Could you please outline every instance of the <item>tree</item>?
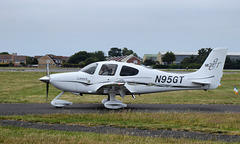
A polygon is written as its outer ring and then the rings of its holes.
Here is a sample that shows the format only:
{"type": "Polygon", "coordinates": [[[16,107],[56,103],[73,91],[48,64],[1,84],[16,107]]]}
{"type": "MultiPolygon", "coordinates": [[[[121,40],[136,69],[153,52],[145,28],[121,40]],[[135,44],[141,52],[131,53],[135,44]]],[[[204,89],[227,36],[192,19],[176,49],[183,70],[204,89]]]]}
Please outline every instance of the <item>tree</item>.
{"type": "Polygon", "coordinates": [[[200,48],[202,49],[198,50],[197,63],[202,64],[203,64],[203,63],[208,56],[209,54],[212,50],[211,48],[200,48]]]}
{"type": "Polygon", "coordinates": [[[32,57],[27,57],[26,60],[26,65],[29,65],[38,64],[38,60],[36,58],[32,57]]]}
{"type": "Polygon", "coordinates": [[[32,64],[32,57],[27,57],[26,60],[26,64],[28,65],[32,64]]]}
{"type": "Polygon", "coordinates": [[[32,63],[33,64],[38,64],[38,60],[35,58],[33,58],[32,63]]]}
{"type": "Polygon", "coordinates": [[[142,63],[147,66],[151,66],[156,64],[156,62],[151,59],[147,59],[142,63]]]}
{"type": "Polygon", "coordinates": [[[95,59],[98,61],[104,61],[105,60],[105,56],[103,51],[97,51],[93,53],[91,57],[97,58],[95,59]]]}
{"type": "Polygon", "coordinates": [[[138,55],[135,53],[133,53],[133,57],[134,56],[138,58],[138,55]]]}
{"type": "Polygon", "coordinates": [[[93,57],[90,57],[85,60],[85,65],[87,65],[93,63],[97,61],[97,59],[93,57]]]}
{"type": "Polygon", "coordinates": [[[9,53],[7,52],[1,52],[0,55],[9,55],[9,53]]]}
{"type": "Polygon", "coordinates": [[[111,51],[108,51],[108,56],[111,57],[118,56],[122,56],[121,50],[122,51],[120,48],[114,47],[109,50],[111,51]]]}
{"type": "Polygon", "coordinates": [[[122,55],[125,56],[126,56],[130,55],[134,53],[133,50],[128,50],[125,46],[122,51],[122,55]]]}
{"type": "Polygon", "coordinates": [[[189,57],[187,57],[182,60],[181,65],[182,68],[192,68],[191,65],[192,67],[195,62],[196,64],[196,58],[192,55],[189,57]]]}
{"type": "Polygon", "coordinates": [[[240,69],[240,59],[232,59],[228,56],[227,55],[225,62],[224,69],[240,69]]]}
{"type": "Polygon", "coordinates": [[[68,61],[68,63],[65,62],[64,65],[67,66],[74,66],[83,67],[91,63],[99,61],[104,61],[105,59],[104,53],[103,51],[89,52],[91,53],[84,51],[78,51],[80,52],[73,54],[75,55],[72,55],[68,61]]]}
{"type": "Polygon", "coordinates": [[[240,69],[240,59],[236,59],[236,62],[235,69],[240,69]]]}
{"type": "Polygon", "coordinates": [[[163,62],[167,62],[168,65],[172,63],[172,62],[176,60],[176,57],[174,53],[170,51],[171,52],[166,52],[168,53],[164,54],[162,58],[163,62]]]}
{"type": "Polygon", "coordinates": [[[68,63],[79,64],[79,63],[84,61],[91,56],[90,55],[90,54],[85,51],[78,51],[80,52],[76,53],[69,58],[68,63]]]}
{"type": "Polygon", "coordinates": [[[181,63],[181,67],[184,68],[191,68],[196,69],[200,68],[203,63],[209,54],[212,50],[211,48],[202,48],[198,50],[198,54],[195,58],[193,55],[189,57],[183,59],[183,61],[181,63]]]}
{"type": "Polygon", "coordinates": [[[230,60],[232,59],[228,56],[227,56],[225,61],[224,68],[225,69],[232,69],[234,65],[235,61],[234,60],[230,60]]]}

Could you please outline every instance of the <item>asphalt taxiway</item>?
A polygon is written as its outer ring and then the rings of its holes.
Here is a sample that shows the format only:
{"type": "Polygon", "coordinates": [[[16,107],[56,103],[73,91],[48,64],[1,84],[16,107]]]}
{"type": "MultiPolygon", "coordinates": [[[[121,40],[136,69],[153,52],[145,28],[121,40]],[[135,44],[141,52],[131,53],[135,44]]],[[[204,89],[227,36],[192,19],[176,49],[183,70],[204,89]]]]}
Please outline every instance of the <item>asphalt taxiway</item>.
{"type": "Polygon", "coordinates": [[[122,109],[118,110],[109,110],[104,107],[103,104],[79,104],[77,103],[70,106],[67,106],[63,108],[56,108],[51,105],[52,104],[46,103],[33,103],[29,104],[23,103],[17,103],[12,104],[4,103],[0,105],[0,115],[16,115],[37,114],[44,114],[65,113],[105,113],[111,111],[120,111],[143,112],[147,112],[151,113],[164,111],[169,112],[189,112],[210,113],[240,113],[240,105],[211,105],[191,104],[128,104],[127,108],[122,109]]]}
{"type": "MultiPolygon", "coordinates": [[[[106,113],[114,111],[119,112],[123,111],[140,112],[156,113],[157,112],[178,112],[183,113],[187,112],[208,113],[240,113],[240,105],[211,105],[189,104],[128,104],[128,108],[117,110],[109,110],[104,107],[103,104],[75,104],[62,108],[56,108],[47,103],[41,104],[36,103],[30,104],[4,104],[0,104],[0,116],[13,115],[40,114],[71,113],[106,113]]],[[[0,120],[0,126],[9,126],[29,128],[48,129],[62,131],[84,132],[103,133],[107,134],[112,133],[126,135],[142,136],[174,138],[182,138],[204,140],[224,141],[229,142],[240,142],[240,136],[233,135],[213,134],[206,133],[200,132],[180,131],[168,130],[145,130],[134,128],[123,128],[108,126],[97,126],[89,127],[77,125],[48,124],[40,123],[35,123],[20,121],[0,120]]]]}

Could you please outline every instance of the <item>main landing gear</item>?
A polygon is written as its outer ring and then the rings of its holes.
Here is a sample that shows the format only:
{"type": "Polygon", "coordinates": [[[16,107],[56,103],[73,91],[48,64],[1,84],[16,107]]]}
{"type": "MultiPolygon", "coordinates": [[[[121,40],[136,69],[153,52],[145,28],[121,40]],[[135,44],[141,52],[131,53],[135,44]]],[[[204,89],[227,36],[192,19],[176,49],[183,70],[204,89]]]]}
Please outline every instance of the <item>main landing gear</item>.
{"type": "Polygon", "coordinates": [[[102,102],[106,108],[111,109],[118,109],[127,107],[127,104],[125,104],[121,101],[120,100],[116,100],[115,97],[117,95],[113,94],[109,94],[108,97],[108,98],[102,100],[102,102]]]}

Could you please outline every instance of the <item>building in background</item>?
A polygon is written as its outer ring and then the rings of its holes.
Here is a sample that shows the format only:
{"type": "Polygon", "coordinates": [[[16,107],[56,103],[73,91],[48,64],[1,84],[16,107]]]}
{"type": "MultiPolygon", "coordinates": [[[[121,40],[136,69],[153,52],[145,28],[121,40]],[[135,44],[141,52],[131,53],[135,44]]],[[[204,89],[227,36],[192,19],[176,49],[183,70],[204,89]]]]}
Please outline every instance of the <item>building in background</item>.
{"type": "Polygon", "coordinates": [[[228,52],[227,55],[227,57],[228,55],[231,60],[235,60],[240,59],[240,52],[228,52]]]}
{"type": "Polygon", "coordinates": [[[10,64],[12,60],[12,55],[0,55],[0,64],[10,64]]]}
{"type": "Polygon", "coordinates": [[[111,57],[107,58],[107,61],[113,61],[122,62],[133,63],[137,65],[141,65],[141,60],[133,55],[128,55],[130,56],[123,56],[111,57]]]}
{"type": "Polygon", "coordinates": [[[36,56],[34,57],[38,59],[38,67],[41,68],[46,68],[47,62],[48,61],[49,61],[50,67],[51,68],[57,68],[62,67],[63,63],[67,62],[69,59],[69,57],[63,56],[57,56],[50,54],[48,54],[44,56],[36,56]]]}
{"type": "Polygon", "coordinates": [[[25,66],[27,63],[27,56],[20,56],[22,55],[18,56],[17,53],[13,53],[15,54],[12,54],[12,62],[14,65],[15,66],[25,66]]]}
{"type": "MultiPolygon", "coordinates": [[[[175,54],[176,60],[172,63],[179,64],[184,60],[182,59],[189,57],[193,55],[194,57],[197,56],[198,56],[198,52],[195,52],[188,51],[184,52],[172,52],[175,54]]],[[[146,59],[150,59],[156,62],[158,61],[160,65],[161,64],[165,64],[162,61],[162,56],[167,52],[160,52],[157,54],[145,54],[143,57],[143,63],[146,59]]],[[[227,55],[228,56],[233,60],[240,59],[240,52],[228,52],[227,55]]]]}
{"type": "Polygon", "coordinates": [[[5,65],[13,64],[11,65],[15,66],[25,66],[27,63],[27,56],[17,55],[17,53],[14,53],[10,55],[0,55],[0,64],[5,65]]]}
{"type": "Polygon", "coordinates": [[[143,62],[147,59],[151,59],[152,61],[157,62],[160,64],[162,64],[162,54],[160,52],[157,54],[145,54],[143,57],[143,62]]]}

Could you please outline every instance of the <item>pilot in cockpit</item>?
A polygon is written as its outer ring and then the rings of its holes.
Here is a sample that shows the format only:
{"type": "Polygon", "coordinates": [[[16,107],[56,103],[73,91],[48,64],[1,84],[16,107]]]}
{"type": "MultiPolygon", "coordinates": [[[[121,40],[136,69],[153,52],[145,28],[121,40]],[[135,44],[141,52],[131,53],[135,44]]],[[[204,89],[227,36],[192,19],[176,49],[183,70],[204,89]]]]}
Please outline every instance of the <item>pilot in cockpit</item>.
{"type": "Polygon", "coordinates": [[[99,75],[109,75],[109,70],[107,66],[106,65],[102,65],[101,69],[99,73],[99,75]]]}

